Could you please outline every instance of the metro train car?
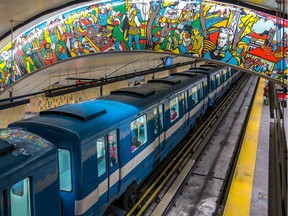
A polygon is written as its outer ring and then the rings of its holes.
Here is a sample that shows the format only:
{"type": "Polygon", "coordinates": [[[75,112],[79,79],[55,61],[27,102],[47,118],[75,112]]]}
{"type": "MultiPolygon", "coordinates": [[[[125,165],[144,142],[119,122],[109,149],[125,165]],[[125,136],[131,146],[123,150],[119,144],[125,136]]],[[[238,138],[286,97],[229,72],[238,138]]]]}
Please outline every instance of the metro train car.
{"type": "Polygon", "coordinates": [[[242,73],[238,72],[230,67],[226,67],[217,65],[212,63],[207,63],[209,64],[204,64],[197,67],[190,68],[189,71],[196,73],[206,74],[207,76],[207,80],[209,88],[208,104],[211,108],[214,104],[215,106],[215,101],[218,102],[219,100],[231,85],[238,79],[241,74],[242,73]]]}
{"type": "Polygon", "coordinates": [[[60,200],[58,170],[58,156],[56,147],[44,139],[30,132],[19,129],[12,129],[8,128],[0,130],[0,211],[0,215],[9,216],[7,215],[18,216],[45,215],[60,215],[61,211],[60,200]],[[54,214],[47,214],[51,212],[54,214]]]}
{"type": "MultiPolygon", "coordinates": [[[[113,91],[109,96],[76,104],[66,105],[41,112],[38,116],[16,122],[9,125],[10,130],[22,130],[36,134],[54,145],[58,150],[58,157],[53,160],[59,164],[57,170],[60,176],[53,175],[59,182],[58,194],[53,193],[45,198],[42,194],[52,190],[52,183],[42,180],[43,190],[30,190],[31,194],[29,205],[32,213],[27,215],[103,215],[112,202],[117,199],[122,202],[122,208],[126,210],[130,209],[136,201],[136,189],[170,153],[193,128],[197,120],[203,116],[209,107],[208,101],[209,95],[214,93],[207,72],[189,70],[184,72],[179,72],[164,78],[151,80],[142,85],[113,91]],[[42,212],[38,214],[38,204],[47,202],[47,199],[58,202],[61,209],[59,214],[59,208],[44,208],[42,212]]],[[[35,188],[36,179],[27,171],[25,176],[21,179],[29,179],[29,188],[35,188]]],[[[227,79],[220,79],[217,89],[232,79],[232,73],[227,73],[227,79]]],[[[228,67],[219,67],[218,73],[222,73],[228,67]]],[[[38,172],[46,173],[46,169],[38,169],[38,172]]],[[[9,185],[7,181],[6,190],[11,190],[9,185]]]]}

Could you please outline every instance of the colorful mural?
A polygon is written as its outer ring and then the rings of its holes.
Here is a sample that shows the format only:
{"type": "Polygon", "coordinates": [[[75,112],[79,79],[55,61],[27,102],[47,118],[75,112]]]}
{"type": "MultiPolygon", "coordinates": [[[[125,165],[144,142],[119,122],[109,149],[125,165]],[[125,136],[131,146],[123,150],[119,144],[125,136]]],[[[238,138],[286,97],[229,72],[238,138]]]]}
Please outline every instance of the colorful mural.
{"type": "Polygon", "coordinates": [[[277,79],[287,79],[287,54],[288,24],[287,20],[280,20],[275,17],[245,8],[217,2],[205,1],[173,1],[169,0],[141,1],[116,1],[106,3],[91,3],[56,16],[45,21],[23,33],[0,51],[0,86],[2,90],[10,86],[22,77],[39,69],[56,62],[77,56],[102,52],[136,50],[147,50],[199,57],[221,61],[273,77],[277,79]]]}

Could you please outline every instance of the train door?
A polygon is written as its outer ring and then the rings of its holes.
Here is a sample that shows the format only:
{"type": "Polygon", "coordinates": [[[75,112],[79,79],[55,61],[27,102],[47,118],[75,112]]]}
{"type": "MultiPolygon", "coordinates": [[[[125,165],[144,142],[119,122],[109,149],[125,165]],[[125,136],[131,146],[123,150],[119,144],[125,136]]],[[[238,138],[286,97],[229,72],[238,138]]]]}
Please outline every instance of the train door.
{"type": "Polygon", "coordinates": [[[208,103],[207,90],[207,81],[206,80],[202,82],[202,95],[204,103],[205,111],[208,107],[208,105],[209,101],[208,103]]]}
{"type": "Polygon", "coordinates": [[[216,76],[216,81],[217,85],[216,83],[217,88],[216,93],[216,99],[219,99],[219,94],[221,91],[220,87],[221,85],[221,78],[219,72],[216,76]]]}
{"type": "Polygon", "coordinates": [[[107,151],[106,139],[105,136],[101,136],[103,137],[99,137],[96,141],[97,154],[98,170],[98,181],[99,185],[98,186],[99,196],[98,203],[98,207],[100,207],[106,203],[107,202],[108,192],[109,186],[108,188],[108,183],[107,160],[108,162],[107,156],[108,154],[106,153],[107,151]]]}
{"type": "Polygon", "coordinates": [[[202,89],[201,83],[198,83],[197,86],[198,100],[199,98],[200,109],[199,109],[201,114],[201,116],[204,111],[204,105],[203,107],[204,103],[202,95],[201,90],[201,87],[202,89]]]}
{"type": "Polygon", "coordinates": [[[187,89],[184,93],[183,91],[181,96],[182,98],[182,102],[183,114],[186,126],[187,125],[189,125],[189,117],[188,102],[188,92],[187,89]]]}
{"type": "Polygon", "coordinates": [[[161,149],[164,148],[165,143],[164,142],[165,140],[163,120],[163,106],[162,104],[155,108],[154,109],[154,127],[155,143],[155,147],[156,145],[159,153],[161,149]]]}
{"type": "Polygon", "coordinates": [[[11,215],[14,216],[31,216],[33,213],[31,201],[31,197],[30,180],[29,178],[25,178],[12,186],[10,189],[9,195],[10,201],[10,205],[11,215]]]}
{"type": "Polygon", "coordinates": [[[109,158],[108,165],[108,189],[109,187],[108,194],[108,199],[112,197],[114,195],[119,191],[119,186],[120,174],[119,170],[118,149],[118,139],[117,130],[113,130],[115,131],[111,131],[107,136],[108,150],[108,160],[109,158]]]}

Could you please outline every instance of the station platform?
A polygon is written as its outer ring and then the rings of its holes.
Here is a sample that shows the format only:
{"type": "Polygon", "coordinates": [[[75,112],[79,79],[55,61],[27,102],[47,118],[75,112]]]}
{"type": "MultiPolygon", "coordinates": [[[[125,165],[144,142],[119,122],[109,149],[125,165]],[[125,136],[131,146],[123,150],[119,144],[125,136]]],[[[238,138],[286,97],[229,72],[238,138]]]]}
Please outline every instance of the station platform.
{"type": "MultiPolygon", "coordinates": [[[[233,178],[223,213],[226,216],[232,216],[239,215],[243,216],[247,215],[260,216],[268,215],[268,187],[269,165],[269,139],[270,123],[275,120],[270,118],[270,113],[269,106],[264,104],[263,91],[265,84],[265,79],[260,79],[251,113],[245,134],[233,178]]],[[[287,122],[287,108],[284,108],[284,122],[287,122]]],[[[285,124],[285,131],[287,136],[287,124],[285,124]]]]}

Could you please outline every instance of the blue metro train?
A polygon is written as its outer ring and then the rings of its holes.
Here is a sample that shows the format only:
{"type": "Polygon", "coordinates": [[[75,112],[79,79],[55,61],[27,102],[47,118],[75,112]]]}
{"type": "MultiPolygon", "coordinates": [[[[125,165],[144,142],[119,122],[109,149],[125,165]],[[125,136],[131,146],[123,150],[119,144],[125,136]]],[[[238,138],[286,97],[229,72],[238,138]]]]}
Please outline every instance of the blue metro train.
{"type": "Polygon", "coordinates": [[[117,199],[122,202],[122,207],[127,210],[134,204],[137,187],[179,143],[184,138],[206,111],[210,107],[218,100],[239,77],[240,73],[228,67],[208,64],[182,72],[176,73],[164,78],[151,80],[142,85],[113,91],[109,96],[77,104],[66,105],[41,112],[37,116],[10,124],[8,128],[0,130],[0,215],[25,216],[38,215],[67,215],[103,215],[111,203],[117,199]]]}

